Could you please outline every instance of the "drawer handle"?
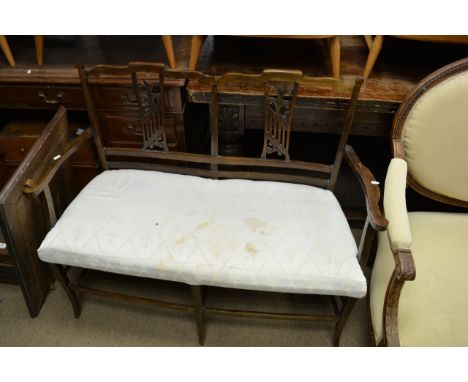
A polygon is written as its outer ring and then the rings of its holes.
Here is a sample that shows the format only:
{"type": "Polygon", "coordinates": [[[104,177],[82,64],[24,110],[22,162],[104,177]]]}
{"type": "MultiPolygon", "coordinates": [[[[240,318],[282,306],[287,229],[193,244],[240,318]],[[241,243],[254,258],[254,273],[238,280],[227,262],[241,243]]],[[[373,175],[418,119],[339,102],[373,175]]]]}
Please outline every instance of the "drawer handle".
{"type": "Polygon", "coordinates": [[[24,147],[23,149],[22,147],[20,150],[21,153],[24,153],[25,151],[24,147]]]}
{"type": "Polygon", "coordinates": [[[38,93],[38,97],[43,99],[45,103],[50,104],[57,104],[61,101],[64,96],[64,93],[61,91],[59,91],[53,99],[48,99],[43,91],[41,91],[38,93]]]}

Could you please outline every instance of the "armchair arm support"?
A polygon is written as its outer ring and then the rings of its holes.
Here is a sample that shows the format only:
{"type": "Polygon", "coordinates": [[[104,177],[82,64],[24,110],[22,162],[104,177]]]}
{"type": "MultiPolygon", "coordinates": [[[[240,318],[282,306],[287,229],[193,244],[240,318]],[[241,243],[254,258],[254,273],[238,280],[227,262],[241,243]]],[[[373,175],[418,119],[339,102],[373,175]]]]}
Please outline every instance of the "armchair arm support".
{"type": "Polygon", "coordinates": [[[395,263],[395,268],[388,285],[384,302],[383,321],[383,344],[390,346],[400,346],[398,330],[398,317],[399,299],[404,285],[406,281],[410,281],[415,279],[416,275],[414,260],[410,249],[412,241],[409,219],[407,211],[405,194],[406,190],[407,164],[403,159],[398,158],[394,158],[390,163],[387,174],[385,184],[384,206],[386,215],[390,221],[387,230],[388,239],[392,250],[395,263]]]}
{"type": "Polygon", "coordinates": [[[382,213],[379,206],[380,194],[380,190],[378,184],[370,170],[365,166],[364,166],[351,146],[347,145],[345,148],[345,157],[348,164],[358,179],[365,196],[368,218],[371,225],[376,231],[381,231],[386,229],[388,222],[382,213]]]}

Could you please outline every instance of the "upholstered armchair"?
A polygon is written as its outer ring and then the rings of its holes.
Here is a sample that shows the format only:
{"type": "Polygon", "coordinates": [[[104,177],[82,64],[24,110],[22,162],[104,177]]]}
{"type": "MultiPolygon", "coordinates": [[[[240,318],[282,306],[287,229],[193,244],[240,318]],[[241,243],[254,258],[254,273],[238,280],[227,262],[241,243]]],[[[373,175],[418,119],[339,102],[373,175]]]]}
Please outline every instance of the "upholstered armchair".
{"type": "Polygon", "coordinates": [[[394,159],[390,163],[385,184],[384,202],[385,216],[389,222],[387,230],[379,234],[378,247],[370,283],[369,305],[375,344],[393,346],[468,346],[468,222],[468,122],[468,58],[447,66],[425,78],[402,104],[395,118],[392,134],[394,159]],[[440,202],[459,207],[461,212],[407,212],[405,193],[407,185],[424,196],[440,202]]]}

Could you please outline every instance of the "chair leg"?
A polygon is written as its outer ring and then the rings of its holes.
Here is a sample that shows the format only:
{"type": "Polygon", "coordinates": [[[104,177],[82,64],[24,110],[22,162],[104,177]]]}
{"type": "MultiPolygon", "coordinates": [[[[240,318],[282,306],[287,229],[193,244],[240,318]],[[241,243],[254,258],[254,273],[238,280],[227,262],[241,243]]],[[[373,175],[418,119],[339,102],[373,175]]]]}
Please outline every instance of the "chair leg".
{"type": "Polygon", "coordinates": [[[344,327],[355,304],[357,300],[356,298],[345,297],[341,307],[340,312],[339,319],[335,327],[334,340],[334,346],[339,346],[341,335],[344,327]]]}
{"type": "Polygon", "coordinates": [[[331,63],[332,65],[333,77],[338,80],[340,79],[340,43],[339,38],[338,36],[334,36],[329,39],[329,48],[331,63]]]}
{"type": "Polygon", "coordinates": [[[75,292],[71,289],[70,285],[70,281],[64,269],[61,265],[53,264],[49,264],[50,269],[56,278],[60,283],[64,289],[72,305],[74,312],[74,317],[79,319],[81,312],[81,307],[77,296],[75,292]]]}
{"type": "Polygon", "coordinates": [[[174,52],[172,36],[170,35],[162,35],[161,37],[164,47],[165,51],[169,64],[171,68],[175,68],[176,66],[176,61],[174,52]]]}
{"type": "Polygon", "coordinates": [[[192,36],[191,49],[190,53],[189,68],[191,70],[195,70],[198,63],[199,58],[201,51],[204,39],[204,36],[197,35],[193,35],[195,36],[192,36]]]}
{"type": "Polygon", "coordinates": [[[369,50],[371,50],[371,48],[373,43],[373,39],[371,35],[364,35],[364,38],[369,50]]]}
{"type": "Polygon", "coordinates": [[[38,65],[42,65],[43,63],[43,54],[44,40],[43,36],[34,36],[36,51],[37,61],[38,65]]]}
{"type": "Polygon", "coordinates": [[[368,57],[365,67],[363,76],[365,80],[366,79],[368,78],[371,72],[379,54],[383,44],[383,36],[381,35],[377,35],[374,39],[371,46],[368,57]]]}
{"type": "Polygon", "coordinates": [[[201,286],[191,286],[192,290],[192,294],[194,302],[194,312],[197,323],[197,328],[199,344],[203,346],[205,342],[205,332],[204,309],[204,292],[201,286]]]}
{"type": "Polygon", "coordinates": [[[0,47],[4,54],[10,66],[15,66],[15,62],[11,51],[6,37],[4,35],[0,35],[0,47]]]}

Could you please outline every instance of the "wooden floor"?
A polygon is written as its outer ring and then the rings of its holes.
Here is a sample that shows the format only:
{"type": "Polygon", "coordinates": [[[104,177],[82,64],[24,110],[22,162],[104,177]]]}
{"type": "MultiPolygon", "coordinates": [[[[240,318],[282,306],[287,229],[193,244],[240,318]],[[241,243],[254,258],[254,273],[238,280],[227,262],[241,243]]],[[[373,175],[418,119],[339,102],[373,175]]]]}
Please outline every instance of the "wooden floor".
{"type": "MultiPolygon", "coordinates": [[[[74,64],[82,62],[86,65],[107,64],[124,65],[133,60],[167,62],[160,36],[45,36],[44,65],[38,68],[36,62],[33,36],[9,36],[8,39],[17,64],[14,68],[8,66],[4,57],[0,54],[0,81],[40,81],[46,72],[46,77],[55,74],[57,81],[64,79],[78,81],[74,64]]],[[[253,38],[233,36],[208,36],[203,46],[197,70],[209,73],[221,73],[229,71],[258,72],[266,68],[285,68],[302,70],[305,74],[317,76],[331,76],[331,67],[327,46],[323,40],[253,38]]],[[[444,65],[468,56],[468,45],[455,45],[419,42],[386,37],[382,50],[369,79],[365,83],[361,92],[360,100],[374,100],[399,104],[421,79],[444,65]]],[[[367,58],[368,50],[362,36],[341,36],[341,80],[348,82],[361,75],[367,58]]],[[[187,67],[191,40],[189,36],[174,36],[177,67],[187,67]]]]}

